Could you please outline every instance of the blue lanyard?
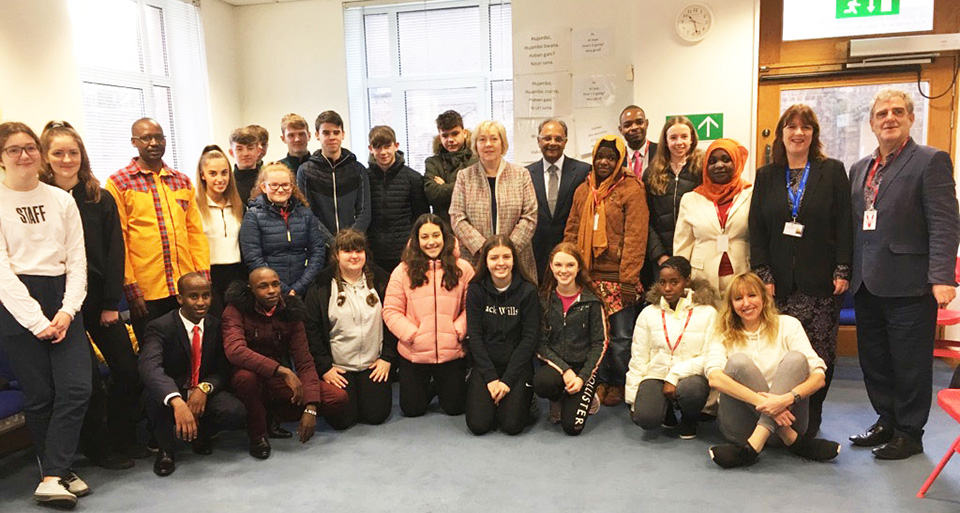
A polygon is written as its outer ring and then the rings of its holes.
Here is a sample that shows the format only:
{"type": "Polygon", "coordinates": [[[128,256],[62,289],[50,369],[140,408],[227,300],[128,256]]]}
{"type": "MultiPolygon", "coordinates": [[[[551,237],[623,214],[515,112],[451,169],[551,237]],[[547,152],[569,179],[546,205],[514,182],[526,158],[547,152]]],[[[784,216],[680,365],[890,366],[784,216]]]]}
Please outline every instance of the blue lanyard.
{"type": "Polygon", "coordinates": [[[810,163],[809,160],[806,164],[795,194],[790,187],[790,172],[789,167],[786,171],[787,192],[789,201],[790,201],[792,210],[792,217],[795,223],[797,217],[799,208],[806,186],[810,170],[810,163]]]}

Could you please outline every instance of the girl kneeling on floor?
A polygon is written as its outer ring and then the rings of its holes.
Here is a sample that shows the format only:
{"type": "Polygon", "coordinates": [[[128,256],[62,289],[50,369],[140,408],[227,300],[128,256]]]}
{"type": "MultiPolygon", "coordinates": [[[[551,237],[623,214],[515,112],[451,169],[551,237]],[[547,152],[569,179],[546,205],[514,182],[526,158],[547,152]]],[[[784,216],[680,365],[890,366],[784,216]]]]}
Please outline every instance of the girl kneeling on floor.
{"type": "Polygon", "coordinates": [[[433,396],[438,396],[441,409],[448,415],[463,414],[466,391],[466,349],[462,341],[467,332],[465,305],[467,285],[475,273],[469,263],[457,257],[456,240],[448,224],[435,214],[423,214],[415,221],[408,244],[404,250],[401,264],[392,272],[384,300],[383,317],[388,328],[398,339],[400,386],[399,398],[401,411],[405,417],[414,417],[424,415],[433,396]]]}
{"type": "Polygon", "coordinates": [[[528,423],[533,392],[531,382],[533,374],[532,360],[538,338],[541,310],[536,288],[519,267],[519,257],[515,245],[506,235],[499,234],[489,237],[479,252],[478,270],[468,289],[466,306],[469,342],[474,361],[467,392],[466,421],[469,429],[476,435],[485,434],[499,424],[500,429],[510,435],[519,434],[528,423]]]}
{"type": "Polygon", "coordinates": [[[799,321],[793,317],[778,314],[772,298],[760,278],[751,272],[735,275],[727,288],[705,363],[705,373],[712,387],[720,392],[718,421],[721,432],[732,444],[712,446],[708,452],[715,463],[725,469],[753,464],[772,435],[776,435],[770,443],[782,442],[793,454],[815,461],[827,461],[838,456],[841,446],[831,441],[800,436],[807,430],[809,397],[825,385],[825,363],[813,349],[799,321]]]}
{"type": "Polygon", "coordinates": [[[626,401],[632,405],[631,419],[645,431],[659,427],[677,427],[675,404],[682,412],[678,433],[683,440],[696,438],[698,418],[706,403],[710,389],[706,378],[702,373],[705,354],[708,348],[707,335],[716,320],[715,304],[718,294],[705,279],[691,280],[691,264],[685,257],[671,257],[660,266],[658,282],[645,298],[650,303],[639,315],[633,337],[632,354],[626,379],[626,401]]]}
{"type": "Polygon", "coordinates": [[[588,415],[594,413],[599,404],[595,396],[596,378],[595,374],[606,350],[607,340],[603,312],[603,305],[587,273],[577,247],[571,243],[561,243],[556,246],[548,259],[548,269],[541,288],[541,304],[544,311],[537,355],[544,363],[533,377],[535,394],[551,401],[549,421],[561,424],[565,433],[575,436],[581,433],[588,415]]]}

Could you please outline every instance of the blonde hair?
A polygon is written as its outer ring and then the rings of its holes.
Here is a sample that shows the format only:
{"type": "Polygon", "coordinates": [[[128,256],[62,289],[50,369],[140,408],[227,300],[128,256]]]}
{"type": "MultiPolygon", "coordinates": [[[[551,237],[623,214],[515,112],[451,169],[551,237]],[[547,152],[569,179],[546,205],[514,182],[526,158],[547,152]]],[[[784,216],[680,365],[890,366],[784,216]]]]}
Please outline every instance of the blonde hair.
{"type": "Polygon", "coordinates": [[[500,121],[488,120],[478,124],[471,135],[471,148],[475,154],[478,154],[477,147],[477,139],[482,134],[496,134],[500,136],[502,148],[501,156],[506,155],[508,151],[509,146],[505,127],[500,121]]]}
{"type": "Polygon", "coordinates": [[[203,175],[203,168],[211,160],[223,159],[227,162],[228,172],[228,183],[224,195],[233,213],[239,224],[243,220],[244,206],[236,185],[235,178],[232,172],[229,159],[220,147],[216,145],[209,145],[203,149],[197,165],[196,186],[197,206],[203,220],[207,222],[210,216],[207,193],[207,185],[203,175]]]}
{"type": "Polygon", "coordinates": [[[309,125],[305,118],[295,113],[288,113],[281,120],[281,135],[285,135],[287,129],[290,128],[298,130],[302,129],[309,131],[309,125]]]}
{"type": "Polygon", "coordinates": [[[734,297],[742,292],[756,292],[761,296],[762,302],[760,319],[761,323],[761,337],[769,341],[775,338],[779,328],[779,313],[775,305],[774,300],[760,278],[751,271],[734,276],[726,289],[719,314],[716,323],[716,332],[721,338],[724,346],[728,351],[744,345],[747,339],[742,320],[733,307],[734,297]]]}

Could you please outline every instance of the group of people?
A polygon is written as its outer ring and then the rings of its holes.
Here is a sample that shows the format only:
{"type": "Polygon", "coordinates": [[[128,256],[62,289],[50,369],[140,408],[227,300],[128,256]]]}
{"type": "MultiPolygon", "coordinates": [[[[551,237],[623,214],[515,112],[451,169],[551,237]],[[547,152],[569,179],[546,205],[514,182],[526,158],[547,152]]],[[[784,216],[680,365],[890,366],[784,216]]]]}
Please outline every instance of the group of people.
{"type": "Polygon", "coordinates": [[[310,127],[303,117],[290,113],[280,121],[287,158],[264,165],[268,136],[261,126],[234,130],[227,153],[215,145],[204,148],[194,181],[163,162],[166,138],[158,122],[144,118],[132,124],[131,141],[139,155],[99,187],[79,134],[66,122],[50,122],[39,137],[24,123],[0,123],[0,161],[5,172],[0,195],[0,345],[24,388],[26,421],[36,445],[43,477],[33,496],[40,502],[71,506],[90,489],[70,468],[77,446],[95,463],[118,470],[151,453],[134,435],[142,404],[151,431],[158,476],[174,472],[176,439],[188,441],[197,454],[211,454],[211,437],[221,430],[246,428],[253,458],[270,457],[270,439],[294,437],[281,423],[298,421],[297,439],[308,442],[321,415],[333,429],[384,422],[392,413],[392,380],[399,380],[399,406],[404,417],[424,416],[435,397],[446,415],[464,414],[470,432],[520,434],[535,417],[536,396],[550,400],[549,420],[575,436],[601,405],[629,404],[631,419],[644,430],[669,428],[682,439],[696,438],[699,422],[715,418],[729,444],[710,447],[710,459],[723,468],[751,465],[768,442],[815,462],[836,458],[840,445],[818,437],[823,404],[833,374],[841,294],[854,293],[861,367],[878,422],[850,440],[886,460],[919,454],[931,399],[933,333],[937,309],[953,300],[960,221],[949,155],[912,141],[913,105],[906,93],[885,89],[870,105],[870,124],[879,148],[850,168],[823,154],[817,117],[806,104],[788,107],[777,124],[772,161],[758,170],[754,184],[742,179],[748,151],[733,139],[719,139],[699,151],[695,127],[685,116],[667,119],[658,142],[649,141],[644,109],[629,105],[620,115],[619,132],[596,140],[590,164],[564,156],[568,127],[556,118],[540,123],[538,140],[543,158],[525,168],[506,162],[507,130],[497,121],[483,121],[470,133],[454,110],[439,114],[434,151],[422,175],[407,165],[390,126],[370,129],[368,167],[342,145],[345,126],[336,111],[322,112],[313,127],[322,148],[309,153],[310,127]],[[89,334],[110,370],[107,389],[85,334],[89,334]],[[118,313],[128,309],[139,356],[118,313]]]}

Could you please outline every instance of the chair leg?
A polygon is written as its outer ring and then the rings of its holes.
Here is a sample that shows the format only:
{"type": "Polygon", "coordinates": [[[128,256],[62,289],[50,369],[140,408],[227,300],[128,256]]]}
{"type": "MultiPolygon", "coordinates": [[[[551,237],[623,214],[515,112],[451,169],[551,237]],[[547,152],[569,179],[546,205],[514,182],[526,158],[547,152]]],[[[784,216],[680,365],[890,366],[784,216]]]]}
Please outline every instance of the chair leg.
{"type": "Polygon", "coordinates": [[[945,466],[954,454],[960,450],[960,436],[953,443],[948,451],[928,477],[920,489],[917,494],[917,498],[924,498],[925,494],[933,483],[937,478],[945,466]]]}

